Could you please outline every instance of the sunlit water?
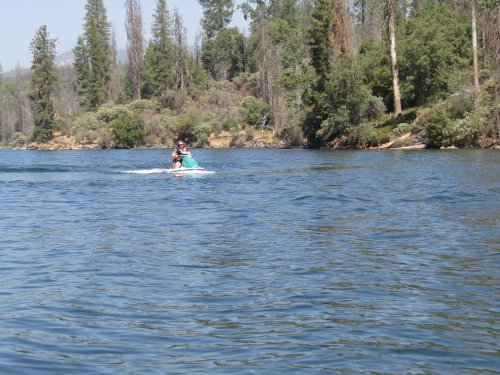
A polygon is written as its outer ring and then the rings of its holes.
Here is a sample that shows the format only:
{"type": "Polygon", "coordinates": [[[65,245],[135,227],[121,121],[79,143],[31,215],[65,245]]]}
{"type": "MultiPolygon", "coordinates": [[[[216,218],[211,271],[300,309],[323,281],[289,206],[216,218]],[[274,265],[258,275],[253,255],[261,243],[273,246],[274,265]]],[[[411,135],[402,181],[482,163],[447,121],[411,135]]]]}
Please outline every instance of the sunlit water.
{"type": "Polygon", "coordinates": [[[415,151],[193,150],[198,163],[215,174],[177,177],[163,172],[169,163],[169,150],[35,152],[2,150],[0,154],[0,374],[316,374],[339,373],[486,374],[499,372],[500,272],[500,153],[496,151],[415,151]]]}

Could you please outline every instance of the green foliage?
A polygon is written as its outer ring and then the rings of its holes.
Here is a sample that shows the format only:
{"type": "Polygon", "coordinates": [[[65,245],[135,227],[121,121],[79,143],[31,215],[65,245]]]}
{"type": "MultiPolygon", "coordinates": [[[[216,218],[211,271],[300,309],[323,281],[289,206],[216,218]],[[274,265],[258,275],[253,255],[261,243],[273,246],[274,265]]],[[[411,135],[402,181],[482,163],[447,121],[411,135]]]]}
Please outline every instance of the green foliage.
{"type": "Polygon", "coordinates": [[[449,91],[452,81],[458,76],[458,72],[465,70],[470,70],[472,53],[469,21],[444,4],[434,4],[434,2],[426,2],[425,6],[408,23],[404,42],[400,43],[399,63],[403,101],[405,106],[409,106],[422,104],[433,98],[442,96],[449,91]]]}
{"type": "Polygon", "coordinates": [[[389,51],[387,47],[370,39],[364,39],[359,48],[359,62],[364,75],[364,82],[371,90],[374,96],[382,98],[384,105],[388,110],[393,111],[394,109],[392,79],[389,51]]]}
{"type": "Polygon", "coordinates": [[[252,96],[244,97],[243,104],[244,112],[243,119],[246,123],[252,126],[257,126],[261,125],[263,120],[264,116],[268,115],[269,111],[268,107],[263,100],[256,98],[252,96]]]}
{"type": "Polygon", "coordinates": [[[113,121],[112,131],[114,138],[115,144],[117,148],[132,148],[140,145],[143,139],[144,131],[144,123],[143,119],[139,116],[134,114],[132,115],[123,114],[113,121]]]}
{"type": "Polygon", "coordinates": [[[208,39],[212,39],[216,37],[218,33],[230,23],[233,14],[234,0],[197,0],[203,9],[203,18],[201,22],[208,39]]]}
{"type": "Polygon", "coordinates": [[[77,77],[77,91],[84,96],[84,103],[89,110],[97,110],[99,106],[105,103],[108,95],[107,86],[110,79],[111,63],[111,52],[110,35],[109,31],[110,25],[107,20],[106,9],[102,0],[87,0],[86,8],[86,13],[84,21],[84,35],[78,38],[77,44],[74,50],[75,58],[75,73],[77,77]]]}
{"type": "Polygon", "coordinates": [[[218,79],[233,79],[245,70],[245,39],[242,33],[236,28],[223,28],[214,39],[209,39],[203,44],[202,51],[202,59],[203,65],[213,78],[218,79]]]}
{"type": "Polygon", "coordinates": [[[26,145],[28,141],[28,138],[24,134],[20,132],[17,132],[13,134],[10,144],[11,147],[18,148],[22,147],[26,145]]]}
{"type": "Polygon", "coordinates": [[[174,52],[174,47],[172,39],[172,28],[169,11],[165,0],[158,0],[153,17],[152,32],[152,36],[145,54],[145,63],[146,75],[143,90],[143,97],[148,98],[159,97],[174,86],[174,62],[173,58],[174,52]]]}
{"type": "Polygon", "coordinates": [[[317,87],[317,91],[323,91],[323,83],[326,79],[330,71],[330,67],[331,55],[329,37],[330,25],[330,21],[329,17],[330,13],[330,0],[316,0],[314,9],[312,15],[312,28],[310,32],[311,40],[310,53],[311,51],[311,63],[315,70],[318,76],[317,87]]]}
{"type": "Polygon", "coordinates": [[[376,145],[378,142],[378,138],[377,133],[373,125],[368,123],[364,123],[357,126],[351,127],[347,133],[346,146],[354,148],[365,148],[376,145]]]}
{"type": "Polygon", "coordinates": [[[196,111],[192,111],[179,118],[174,130],[174,134],[176,139],[184,140],[187,144],[194,144],[196,141],[196,128],[200,123],[200,113],[196,111]]]}
{"type": "Polygon", "coordinates": [[[131,115],[131,111],[127,109],[127,107],[123,105],[115,105],[117,106],[110,105],[106,105],[99,108],[99,110],[95,113],[95,117],[98,122],[109,123],[115,120],[119,117],[125,115],[131,115]]]}
{"type": "Polygon", "coordinates": [[[414,127],[410,124],[406,123],[401,123],[391,131],[393,140],[395,138],[397,138],[402,136],[405,134],[412,132],[413,128],[414,127]]]}
{"type": "Polygon", "coordinates": [[[346,134],[349,129],[353,129],[367,119],[366,116],[371,114],[376,107],[378,102],[371,95],[368,89],[363,83],[363,79],[362,74],[355,61],[350,58],[343,58],[338,60],[336,68],[332,70],[326,83],[325,95],[322,99],[327,101],[324,105],[325,113],[325,119],[322,123],[320,128],[317,132],[317,136],[325,142],[331,141],[332,139],[346,134]]]}
{"type": "MultiPolygon", "coordinates": [[[[478,94],[474,109],[475,118],[478,118],[481,134],[488,137],[493,137],[498,139],[500,135],[500,102],[499,98],[500,92],[500,82],[492,78],[484,82],[481,90],[478,94]]],[[[500,76],[496,78],[500,79],[500,76]]]]}
{"type": "Polygon", "coordinates": [[[174,120],[170,112],[165,113],[160,115],[156,115],[149,120],[145,122],[144,133],[144,143],[149,146],[158,146],[164,143],[168,139],[173,139],[174,137],[173,128],[174,130],[174,120]]]}
{"type": "Polygon", "coordinates": [[[33,99],[35,103],[35,123],[34,140],[40,142],[45,142],[52,139],[54,127],[54,109],[51,96],[54,90],[57,78],[56,71],[54,66],[55,52],[55,39],[50,38],[45,25],[42,25],[37,31],[35,36],[31,44],[31,50],[33,55],[32,66],[32,81],[33,99]]]}
{"type": "Polygon", "coordinates": [[[303,135],[301,127],[299,123],[287,123],[281,130],[279,137],[281,139],[283,146],[287,148],[298,147],[302,145],[303,141],[303,135]]]}
{"type": "Polygon", "coordinates": [[[159,112],[161,108],[160,107],[160,103],[152,100],[145,99],[141,99],[139,100],[135,100],[127,104],[126,107],[130,110],[136,113],[152,113],[159,112]]]}
{"type": "Polygon", "coordinates": [[[470,95],[466,93],[464,95],[453,97],[431,108],[421,111],[414,125],[418,133],[419,131],[428,147],[433,148],[448,147],[452,146],[461,147],[473,147],[477,145],[479,137],[484,131],[484,127],[486,123],[484,116],[470,105],[470,95]],[[472,112],[468,112],[467,109],[472,109],[472,112]]]}

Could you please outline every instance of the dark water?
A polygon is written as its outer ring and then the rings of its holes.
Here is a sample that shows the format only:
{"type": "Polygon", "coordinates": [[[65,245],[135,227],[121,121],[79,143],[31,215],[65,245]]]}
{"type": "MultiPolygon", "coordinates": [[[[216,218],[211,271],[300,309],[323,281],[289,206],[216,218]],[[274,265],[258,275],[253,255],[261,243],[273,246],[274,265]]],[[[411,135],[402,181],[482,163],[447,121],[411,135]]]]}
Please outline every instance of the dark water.
{"type": "Polygon", "coordinates": [[[500,330],[500,155],[498,151],[403,152],[399,151],[193,150],[200,165],[218,173],[195,177],[175,177],[164,173],[134,174],[126,171],[166,168],[169,151],[148,150],[118,151],[27,152],[0,150],[0,374],[325,374],[330,373],[493,374],[500,370],[499,334],[500,330]]]}

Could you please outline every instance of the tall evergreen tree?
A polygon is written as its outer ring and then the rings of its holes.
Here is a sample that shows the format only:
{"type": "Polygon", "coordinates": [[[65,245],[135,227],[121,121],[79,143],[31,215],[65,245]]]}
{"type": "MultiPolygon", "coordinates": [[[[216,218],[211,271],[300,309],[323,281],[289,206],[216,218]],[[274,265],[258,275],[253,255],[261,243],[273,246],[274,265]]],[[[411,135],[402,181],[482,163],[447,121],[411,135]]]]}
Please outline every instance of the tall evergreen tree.
{"type": "Polygon", "coordinates": [[[243,59],[243,55],[242,36],[236,28],[228,29],[227,26],[230,22],[233,14],[234,2],[231,0],[198,0],[203,9],[203,18],[201,22],[204,33],[204,38],[202,46],[202,60],[204,68],[217,80],[224,79],[231,79],[243,70],[239,61],[243,59]]]}
{"type": "Polygon", "coordinates": [[[216,37],[218,33],[230,23],[234,10],[234,4],[233,0],[197,0],[203,9],[203,18],[201,22],[207,38],[212,39],[216,37]]]}
{"type": "Polygon", "coordinates": [[[102,0],[87,0],[86,8],[86,13],[84,21],[84,32],[82,37],[78,39],[77,45],[74,50],[75,54],[75,70],[80,91],[84,95],[86,107],[94,111],[108,100],[108,84],[110,80],[111,73],[111,60],[110,25],[107,19],[106,9],[102,0]]]}
{"type": "Polygon", "coordinates": [[[167,5],[166,0],[157,0],[151,31],[151,39],[147,48],[145,57],[146,71],[146,80],[144,90],[144,97],[159,96],[166,93],[170,89],[174,87],[174,69],[173,48],[171,20],[167,5]]]}
{"type": "Polygon", "coordinates": [[[325,94],[328,77],[331,65],[331,53],[329,37],[330,29],[330,0],[315,0],[314,4],[314,8],[311,16],[312,20],[312,27],[310,33],[310,46],[311,62],[316,74],[316,78],[306,99],[306,103],[310,109],[303,127],[304,133],[308,141],[310,147],[318,147],[320,140],[317,135],[317,133],[327,116],[327,110],[328,100],[325,94]]]}
{"type": "Polygon", "coordinates": [[[91,107],[89,100],[88,91],[90,87],[90,73],[91,69],[88,49],[83,36],[79,36],[77,40],[77,44],[73,50],[74,60],[73,67],[75,74],[76,78],[75,87],[77,93],[83,96],[84,100],[82,104],[89,108],[91,107]]]}
{"type": "Polygon", "coordinates": [[[50,38],[45,25],[42,25],[37,31],[30,48],[33,56],[32,64],[31,68],[32,72],[32,94],[35,105],[35,125],[34,140],[41,142],[45,142],[51,139],[54,126],[54,110],[51,96],[54,90],[57,78],[54,62],[55,56],[55,39],[50,38]]]}

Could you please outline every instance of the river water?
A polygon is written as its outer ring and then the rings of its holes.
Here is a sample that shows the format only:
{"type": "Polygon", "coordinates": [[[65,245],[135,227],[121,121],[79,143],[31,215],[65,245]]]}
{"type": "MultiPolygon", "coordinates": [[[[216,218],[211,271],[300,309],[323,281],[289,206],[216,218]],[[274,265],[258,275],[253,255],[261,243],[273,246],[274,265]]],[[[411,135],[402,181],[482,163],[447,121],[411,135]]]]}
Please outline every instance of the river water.
{"type": "Polygon", "coordinates": [[[500,370],[499,334],[500,330],[500,152],[492,151],[333,151],[235,149],[219,150],[200,149],[192,152],[200,165],[217,173],[203,176],[179,177],[157,172],[169,164],[169,150],[130,150],[41,152],[0,150],[0,370],[1,374],[286,374],[375,373],[492,374],[500,370]]]}

